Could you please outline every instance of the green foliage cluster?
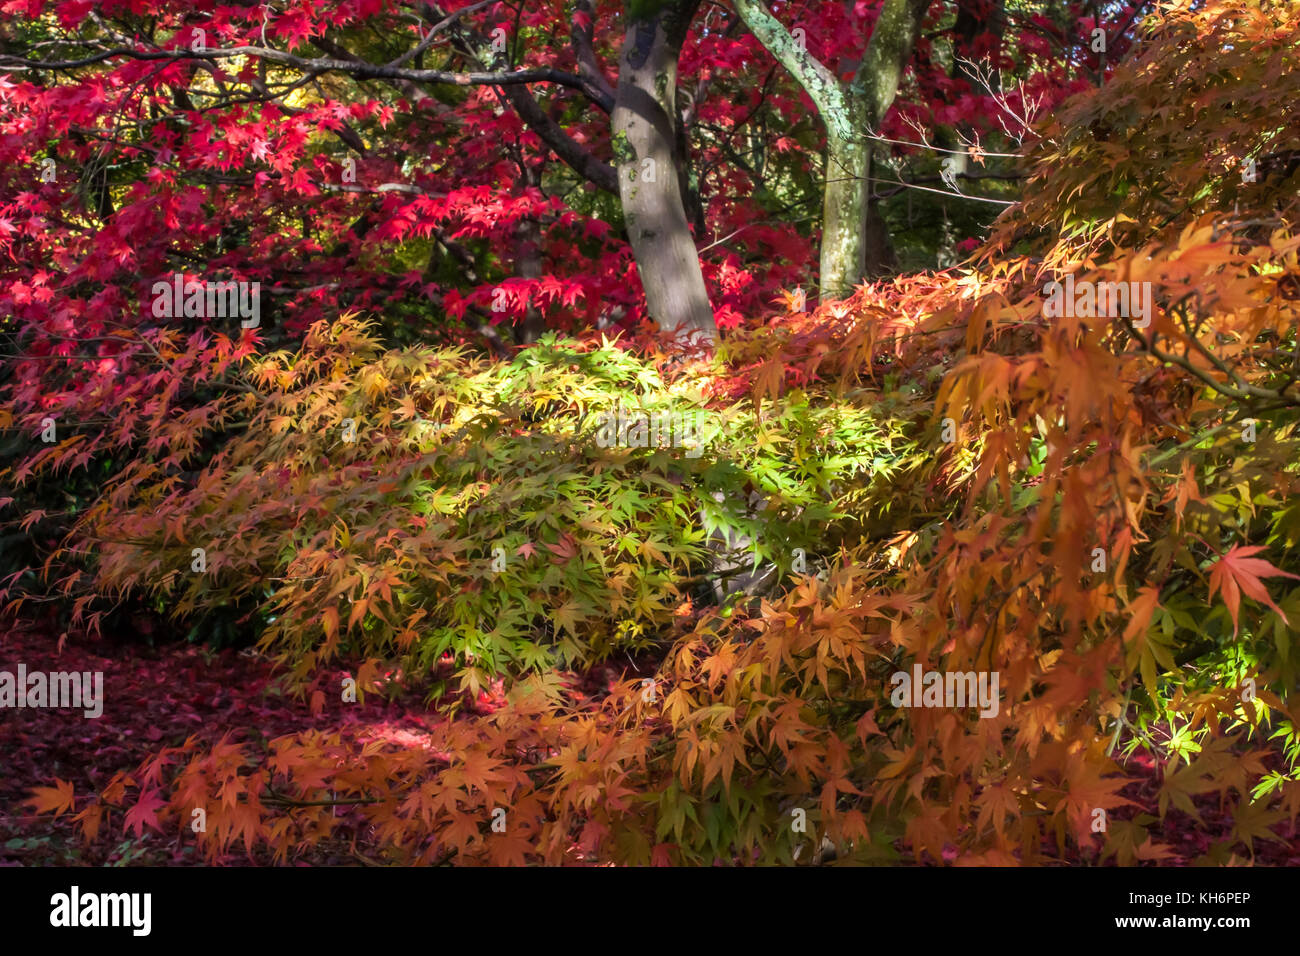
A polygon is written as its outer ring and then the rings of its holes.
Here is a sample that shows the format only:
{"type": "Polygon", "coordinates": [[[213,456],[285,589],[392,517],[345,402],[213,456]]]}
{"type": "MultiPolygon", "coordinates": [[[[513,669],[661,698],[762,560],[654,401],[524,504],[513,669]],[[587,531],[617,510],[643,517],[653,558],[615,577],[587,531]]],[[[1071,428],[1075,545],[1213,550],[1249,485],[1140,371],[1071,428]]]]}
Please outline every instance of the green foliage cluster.
{"type": "Polygon", "coordinates": [[[907,393],[885,399],[873,390],[790,392],[756,412],[748,399],[722,407],[683,382],[666,380],[652,360],[614,345],[546,339],[507,363],[492,362],[456,349],[419,347],[385,350],[366,323],[348,317],[313,329],[299,352],[276,352],[248,364],[247,381],[259,392],[247,421],[190,482],[162,470],[111,491],[117,506],[97,516],[92,535],[103,543],[94,571],[98,593],[147,592],[181,618],[255,598],[266,621],[261,643],[307,672],[336,656],[397,658],[424,674],[448,653],[464,664],[462,678],[471,688],[504,671],[582,666],[663,640],[675,612],[691,594],[706,595],[720,565],[743,542],[744,561],[791,575],[794,549],[804,549],[813,572],[818,560],[864,533],[856,515],[889,510],[897,472],[919,461],[913,432],[922,407],[907,393]],[[600,439],[601,413],[619,411],[663,424],[660,447],[629,429],[629,447],[600,439]],[[194,571],[196,547],[203,549],[203,572],[194,571]]]}

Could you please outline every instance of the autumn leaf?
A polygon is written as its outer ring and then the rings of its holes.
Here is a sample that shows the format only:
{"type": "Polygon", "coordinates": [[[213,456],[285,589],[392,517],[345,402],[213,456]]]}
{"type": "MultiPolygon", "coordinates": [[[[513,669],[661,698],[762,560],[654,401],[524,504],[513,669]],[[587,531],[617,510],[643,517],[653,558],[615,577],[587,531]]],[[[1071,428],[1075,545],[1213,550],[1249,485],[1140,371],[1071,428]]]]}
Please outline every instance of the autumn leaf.
{"type": "Polygon", "coordinates": [[[1236,810],[1232,836],[1244,843],[1250,852],[1254,853],[1254,838],[1275,842],[1284,842],[1280,836],[1270,828],[1285,818],[1285,814],[1279,809],[1271,808],[1266,801],[1257,801],[1243,800],[1236,810]]]}
{"type": "Polygon", "coordinates": [[[572,598],[553,610],[553,619],[558,629],[565,631],[572,635],[577,636],[576,625],[582,614],[582,607],[572,598]]]}
{"type": "Polygon", "coordinates": [[[326,606],[321,613],[321,619],[322,629],[327,639],[333,639],[337,636],[339,627],[339,614],[337,608],[333,606],[326,606]]]}
{"type": "Polygon", "coordinates": [[[1136,859],[1143,861],[1162,862],[1177,858],[1177,854],[1167,845],[1156,842],[1149,838],[1134,848],[1133,854],[1136,859]]]}
{"type": "Polygon", "coordinates": [[[568,562],[577,554],[578,546],[576,540],[566,532],[561,535],[557,543],[545,545],[555,556],[552,560],[552,564],[562,565],[568,562]]]}
{"type": "Polygon", "coordinates": [[[1261,579],[1280,576],[1300,580],[1300,576],[1283,571],[1264,559],[1250,556],[1264,550],[1263,546],[1243,546],[1239,544],[1234,546],[1215,563],[1210,572],[1208,600],[1212,600],[1220,590],[1233,622],[1235,637],[1238,632],[1240,599],[1243,594],[1268,606],[1289,624],[1284,613],[1271,598],[1261,579]]]}
{"type": "Polygon", "coordinates": [[[755,406],[760,405],[764,398],[775,398],[780,394],[785,377],[785,364],[779,357],[763,363],[755,372],[753,376],[752,396],[755,406]]]}
{"type": "Polygon", "coordinates": [[[105,812],[105,808],[103,804],[95,802],[87,806],[73,818],[81,827],[84,840],[89,843],[96,838],[100,830],[105,812]]]}
{"type": "Polygon", "coordinates": [[[141,794],[137,802],[125,815],[124,826],[135,833],[137,837],[143,836],[144,826],[149,826],[161,832],[157,814],[158,809],[166,806],[166,802],[155,789],[141,794]]]}
{"type": "Polygon", "coordinates": [[[1157,676],[1156,666],[1157,662],[1169,669],[1173,663],[1167,649],[1160,646],[1160,640],[1150,626],[1153,615],[1159,604],[1159,589],[1149,585],[1143,587],[1129,605],[1131,616],[1123,635],[1123,640],[1128,649],[1126,660],[1130,671],[1135,665],[1139,668],[1144,683],[1150,692],[1155,693],[1157,676]]]}
{"type": "Polygon", "coordinates": [[[31,789],[32,796],[22,802],[31,806],[38,814],[52,812],[56,818],[64,812],[69,811],[73,808],[74,800],[74,789],[72,783],[64,781],[56,777],[56,787],[35,787],[31,789]]]}

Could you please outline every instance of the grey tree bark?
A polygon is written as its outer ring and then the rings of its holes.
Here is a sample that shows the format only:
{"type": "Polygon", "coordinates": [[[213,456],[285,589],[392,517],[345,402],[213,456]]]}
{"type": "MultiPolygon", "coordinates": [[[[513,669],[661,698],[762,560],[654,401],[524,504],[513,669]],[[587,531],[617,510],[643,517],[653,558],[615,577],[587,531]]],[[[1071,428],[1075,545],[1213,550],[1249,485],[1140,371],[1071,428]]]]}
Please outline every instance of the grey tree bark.
{"type": "Polygon", "coordinates": [[[717,330],[686,213],[678,148],[677,71],[681,48],[700,0],[644,0],[626,5],[627,25],[612,119],[615,166],[626,227],[643,285],[650,314],[661,327],[682,330],[690,340],[706,345],[717,341],[717,330]]]}

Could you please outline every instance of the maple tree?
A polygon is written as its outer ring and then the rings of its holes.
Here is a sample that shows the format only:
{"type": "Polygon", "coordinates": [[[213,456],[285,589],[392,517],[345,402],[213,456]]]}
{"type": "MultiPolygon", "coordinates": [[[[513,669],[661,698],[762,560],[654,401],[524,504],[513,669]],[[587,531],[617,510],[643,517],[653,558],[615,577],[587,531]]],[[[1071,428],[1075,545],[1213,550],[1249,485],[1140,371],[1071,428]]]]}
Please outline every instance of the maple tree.
{"type": "MultiPolygon", "coordinates": [[[[1222,0],[1109,7],[1103,27],[1074,3],[1045,14],[1022,2],[792,4],[656,2],[401,7],[377,2],[303,4],[286,11],[159,4],[51,5],[23,0],[30,22],[5,39],[0,64],[35,71],[3,85],[5,308],[14,353],[4,363],[5,513],[37,556],[0,582],[11,613],[57,597],[75,624],[103,629],[115,603],[134,601],[185,622],[233,608],[268,659],[332,726],[263,737],[191,734],[80,793],[64,778],[33,783],[29,807],[100,834],[180,833],[212,861],[241,850],[283,864],[343,835],[383,862],[705,863],[1163,861],[1184,853],[1167,835],[1215,802],[1228,821],[1193,857],[1212,864],[1257,857],[1300,813],[1293,636],[1300,625],[1297,389],[1300,19],[1292,4],[1222,0]],[[889,219],[936,170],[945,187],[926,214],[952,225],[948,205],[1015,195],[965,262],[858,281],[888,268],[889,219]],[[144,289],[190,264],[210,275],[264,283],[274,304],[257,330],[151,314],[144,289]],[[997,708],[898,705],[890,677],[915,672],[999,675],[997,708]],[[347,720],[338,667],[359,694],[414,694],[435,717],[412,732],[347,720]],[[598,415],[619,408],[676,415],[692,441],[597,441],[598,415]],[[977,197],[952,188],[984,162],[1008,176],[977,197]],[[820,240],[822,301],[790,291],[811,280],[820,240]],[[895,169],[902,192],[878,195],[876,167],[895,169]],[[794,223],[799,206],[822,207],[821,231],[794,223]],[[1001,84],[961,51],[990,53],[1001,84]],[[936,23],[956,32],[940,56],[936,23]],[[222,44],[184,42],[197,27],[222,44]]],[[[927,253],[935,266],[956,244],[938,228],[927,253]]]]}

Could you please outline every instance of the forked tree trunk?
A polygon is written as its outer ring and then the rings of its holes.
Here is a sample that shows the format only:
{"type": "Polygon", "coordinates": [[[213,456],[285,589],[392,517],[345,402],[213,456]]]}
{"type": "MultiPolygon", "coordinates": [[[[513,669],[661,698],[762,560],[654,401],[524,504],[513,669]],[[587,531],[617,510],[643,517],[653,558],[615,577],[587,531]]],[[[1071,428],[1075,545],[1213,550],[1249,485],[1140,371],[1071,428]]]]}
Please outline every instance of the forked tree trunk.
{"type": "Polygon", "coordinates": [[[697,342],[716,342],[717,330],[685,209],[681,171],[676,162],[677,123],[676,92],[678,57],[699,0],[628,0],[627,27],[612,120],[615,162],[625,223],[652,318],[663,328],[679,328],[697,342]]]}
{"type": "Polygon", "coordinates": [[[877,278],[897,265],[887,229],[876,204],[870,201],[873,145],[868,135],[877,129],[893,101],[930,0],[885,0],[852,84],[847,85],[809,53],[803,40],[798,39],[770,14],[762,0],[734,0],[742,19],[768,51],[793,75],[816,105],[826,128],[827,142],[823,207],[820,288],[822,299],[845,297],[863,278],[877,278]]]}

